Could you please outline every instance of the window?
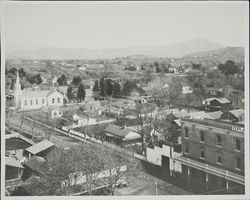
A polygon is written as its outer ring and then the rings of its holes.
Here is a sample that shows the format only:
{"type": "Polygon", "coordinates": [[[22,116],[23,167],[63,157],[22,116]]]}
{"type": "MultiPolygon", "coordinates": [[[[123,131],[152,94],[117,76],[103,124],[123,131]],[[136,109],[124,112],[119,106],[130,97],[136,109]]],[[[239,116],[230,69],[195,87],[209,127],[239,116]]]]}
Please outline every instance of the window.
{"type": "Polygon", "coordinates": [[[30,100],[30,105],[32,105],[32,100],[30,100]]]}
{"type": "Polygon", "coordinates": [[[189,154],[189,149],[187,145],[185,148],[185,153],[188,154],[189,154]]]}
{"type": "Polygon", "coordinates": [[[45,102],[44,98],[43,100],[42,98],[42,104],[46,103],[45,102]]]}
{"type": "Polygon", "coordinates": [[[240,146],[240,140],[238,139],[236,139],[236,150],[239,151],[240,151],[241,147],[240,148],[241,144],[240,146]]]}
{"type": "Polygon", "coordinates": [[[204,131],[202,129],[200,132],[200,141],[203,142],[204,142],[205,138],[204,131]]]}
{"type": "Polygon", "coordinates": [[[222,164],[222,156],[220,155],[218,155],[217,160],[217,164],[222,164]]]}
{"type": "Polygon", "coordinates": [[[239,158],[236,158],[236,169],[241,169],[241,158],[237,157],[239,158]]]}
{"type": "Polygon", "coordinates": [[[202,150],[200,152],[200,157],[201,159],[205,159],[205,152],[206,151],[202,150]]]}
{"type": "Polygon", "coordinates": [[[189,129],[186,127],[184,128],[185,132],[185,137],[189,137],[189,129]]]}
{"type": "Polygon", "coordinates": [[[58,100],[58,103],[60,103],[60,98],[56,99],[58,100]]]}
{"type": "Polygon", "coordinates": [[[36,104],[38,104],[38,99],[36,99],[36,104]]]}
{"type": "Polygon", "coordinates": [[[52,99],[52,103],[54,104],[55,103],[55,99],[53,97],[52,99]]]}
{"type": "Polygon", "coordinates": [[[27,106],[27,100],[24,101],[25,106],[27,106]]]}
{"type": "Polygon", "coordinates": [[[222,139],[220,135],[217,135],[217,141],[216,145],[218,146],[222,146],[222,139]]]}

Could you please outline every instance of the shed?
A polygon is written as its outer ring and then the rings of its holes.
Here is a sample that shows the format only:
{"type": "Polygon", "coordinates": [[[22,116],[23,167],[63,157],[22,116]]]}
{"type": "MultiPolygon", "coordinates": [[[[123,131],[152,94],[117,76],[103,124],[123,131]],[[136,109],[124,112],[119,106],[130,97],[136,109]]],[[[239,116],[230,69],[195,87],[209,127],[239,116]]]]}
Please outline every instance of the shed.
{"type": "Polygon", "coordinates": [[[47,154],[55,145],[55,144],[45,139],[45,140],[42,141],[33,145],[32,146],[25,149],[25,152],[27,152],[29,156],[29,157],[34,155],[41,156],[43,157],[47,155],[47,154]]]}

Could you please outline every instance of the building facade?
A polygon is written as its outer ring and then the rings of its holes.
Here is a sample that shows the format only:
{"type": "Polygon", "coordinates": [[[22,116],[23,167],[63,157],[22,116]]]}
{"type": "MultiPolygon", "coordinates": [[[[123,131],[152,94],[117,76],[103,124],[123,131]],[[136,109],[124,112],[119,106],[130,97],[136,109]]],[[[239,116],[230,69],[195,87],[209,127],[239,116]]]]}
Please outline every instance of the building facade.
{"type": "Polygon", "coordinates": [[[36,91],[28,90],[21,90],[21,85],[19,75],[17,71],[17,77],[15,86],[14,97],[15,105],[16,109],[21,110],[30,110],[39,109],[45,106],[61,106],[63,105],[64,95],[56,90],[57,89],[45,90],[34,90],[36,91]]]}
{"type": "Polygon", "coordinates": [[[183,155],[175,160],[182,163],[183,174],[187,177],[188,183],[193,177],[193,182],[199,185],[204,184],[204,187],[209,188],[215,191],[219,189],[223,191],[223,187],[227,191],[232,188],[237,188],[237,192],[242,193],[244,192],[244,186],[245,182],[244,173],[244,125],[241,125],[233,123],[223,122],[212,120],[183,118],[182,121],[182,132],[181,134],[183,155]]]}
{"type": "Polygon", "coordinates": [[[216,122],[212,120],[190,120],[184,119],[182,129],[182,143],[183,155],[191,158],[227,169],[237,173],[244,174],[244,125],[233,125],[226,123],[216,122]]]}

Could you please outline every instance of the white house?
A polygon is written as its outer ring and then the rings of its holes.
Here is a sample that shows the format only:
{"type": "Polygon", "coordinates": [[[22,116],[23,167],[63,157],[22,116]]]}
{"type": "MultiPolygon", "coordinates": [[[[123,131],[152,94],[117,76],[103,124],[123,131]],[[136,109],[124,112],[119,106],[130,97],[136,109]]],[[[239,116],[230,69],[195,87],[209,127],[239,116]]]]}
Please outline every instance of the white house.
{"type": "Polygon", "coordinates": [[[55,90],[57,89],[45,90],[35,91],[21,90],[21,87],[20,80],[18,72],[17,71],[17,76],[14,94],[15,104],[16,109],[21,110],[28,110],[39,109],[45,106],[62,106],[63,104],[63,95],[59,92],[55,90]]]}
{"type": "Polygon", "coordinates": [[[75,114],[71,117],[73,117],[73,122],[74,122],[72,126],[75,128],[76,127],[83,127],[89,125],[93,125],[97,123],[96,119],[88,117],[89,116],[82,116],[75,114]]]}

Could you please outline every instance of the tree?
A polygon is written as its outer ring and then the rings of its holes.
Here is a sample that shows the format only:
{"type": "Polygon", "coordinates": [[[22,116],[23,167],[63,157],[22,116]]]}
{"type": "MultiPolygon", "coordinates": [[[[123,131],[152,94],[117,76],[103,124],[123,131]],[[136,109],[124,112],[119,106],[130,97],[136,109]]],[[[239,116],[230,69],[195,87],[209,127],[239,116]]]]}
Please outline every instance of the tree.
{"type": "Polygon", "coordinates": [[[191,105],[194,100],[194,98],[193,94],[188,93],[188,94],[185,95],[184,99],[185,105],[187,108],[188,113],[189,113],[191,105]]]}
{"type": "MultiPolygon", "coordinates": [[[[71,191],[72,186],[77,186],[77,182],[76,179],[80,171],[82,173],[81,177],[85,176],[85,184],[89,195],[93,194],[92,193],[92,188],[94,180],[103,167],[102,161],[100,157],[100,148],[95,148],[93,145],[87,144],[77,146],[73,147],[69,150],[67,152],[60,148],[56,148],[48,155],[46,159],[44,173],[48,183],[49,183],[50,189],[47,193],[55,195],[55,194],[64,194],[69,195],[73,193],[72,189],[71,191]]],[[[82,192],[86,191],[85,187],[79,187],[80,191],[82,192]]]]}
{"type": "Polygon", "coordinates": [[[152,69],[147,69],[149,70],[146,70],[144,77],[145,82],[146,84],[152,80],[153,78],[152,71],[153,73],[152,69]]]}
{"type": "Polygon", "coordinates": [[[120,82],[115,82],[114,85],[114,97],[117,98],[121,97],[121,87],[119,83],[120,82]]]}
{"type": "Polygon", "coordinates": [[[236,65],[234,61],[230,60],[227,61],[223,64],[219,64],[218,67],[219,71],[220,69],[222,73],[226,75],[233,75],[240,72],[240,70],[238,66],[236,65]]]}
{"type": "Polygon", "coordinates": [[[106,83],[107,87],[107,91],[106,89],[107,93],[107,95],[110,96],[113,94],[114,88],[113,84],[111,79],[108,79],[106,83]]]}
{"type": "Polygon", "coordinates": [[[122,94],[125,96],[129,96],[131,93],[132,92],[135,90],[137,90],[137,86],[136,83],[133,82],[128,80],[128,81],[125,82],[122,89],[122,94]]]}
{"type": "Polygon", "coordinates": [[[97,80],[96,80],[93,88],[93,92],[96,92],[100,91],[99,84],[97,80]]]}
{"type": "Polygon", "coordinates": [[[81,77],[77,76],[74,76],[72,82],[73,85],[79,85],[82,80],[81,77]]]}
{"type": "Polygon", "coordinates": [[[67,91],[67,97],[70,102],[73,98],[74,97],[72,91],[73,89],[71,85],[69,85],[67,91]]]}
{"type": "Polygon", "coordinates": [[[161,105],[163,106],[168,105],[168,107],[171,107],[172,104],[176,104],[180,97],[181,96],[182,86],[179,80],[174,79],[167,85],[169,85],[168,87],[156,89],[153,92],[153,96],[154,94],[155,98],[159,100],[161,105]]]}
{"type": "Polygon", "coordinates": [[[32,84],[41,84],[42,83],[42,79],[40,74],[37,74],[33,76],[29,75],[26,76],[26,80],[32,84]]]}
{"type": "Polygon", "coordinates": [[[77,93],[78,101],[79,99],[81,103],[82,99],[84,102],[86,91],[85,93],[85,88],[83,84],[81,83],[78,88],[78,95],[77,93]]]}
{"type": "Polygon", "coordinates": [[[57,79],[57,83],[60,85],[58,86],[67,85],[67,79],[65,75],[63,74],[57,79]]]}
{"type": "Polygon", "coordinates": [[[22,78],[26,76],[26,73],[23,68],[21,68],[17,71],[19,72],[20,79],[24,79],[22,78]]]}
{"type": "Polygon", "coordinates": [[[100,95],[102,96],[106,96],[106,85],[105,87],[106,83],[106,81],[103,76],[100,81],[100,95]]]}
{"type": "Polygon", "coordinates": [[[193,94],[199,99],[200,105],[200,106],[202,105],[202,101],[205,97],[207,92],[207,90],[205,82],[205,77],[200,71],[194,70],[189,72],[187,77],[186,78],[193,91],[193,94]]]}

